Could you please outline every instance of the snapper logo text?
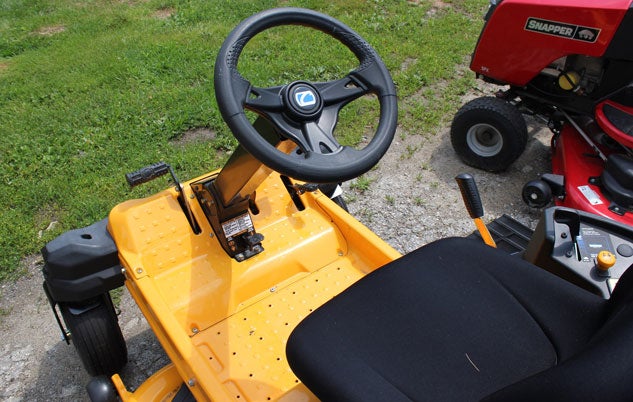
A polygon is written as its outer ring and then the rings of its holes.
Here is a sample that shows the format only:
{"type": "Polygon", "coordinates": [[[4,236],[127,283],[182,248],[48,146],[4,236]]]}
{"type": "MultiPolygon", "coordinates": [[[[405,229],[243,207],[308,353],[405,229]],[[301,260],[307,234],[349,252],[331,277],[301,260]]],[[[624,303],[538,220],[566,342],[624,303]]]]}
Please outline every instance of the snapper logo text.
{"type": "Polygon", "coordinates": [[[531,31],[543,34],[551,35],[570,39],[593,43],[597,41],[600,31],[598,28],[587,27],[560,22],[550,21],[531,17],[527,19],[525,26],[525,30],[531,31]]]}

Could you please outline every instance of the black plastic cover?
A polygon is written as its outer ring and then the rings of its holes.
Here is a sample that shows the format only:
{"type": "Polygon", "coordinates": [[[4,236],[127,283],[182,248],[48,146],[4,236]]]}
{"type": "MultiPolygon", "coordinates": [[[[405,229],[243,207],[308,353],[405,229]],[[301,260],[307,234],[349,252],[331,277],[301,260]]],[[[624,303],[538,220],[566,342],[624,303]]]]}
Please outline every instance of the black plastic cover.
{"type": "MultiPolygon", "coordinates": [[[[606,277],[599,274],[596,265],[595,258],[589,254],[588,248],[592,249],[597,255],[598,249],[616,253],[618,248],[622,249],[633,246],[633,227],[602,216],[564,207],[552,207],[544,210],[543,214],[525,251],[524,259],[576,285],[604,298],[610,298],[609,284],[606,277]]],[[[633,257],[618,252],[616,259],[616,263],[609,271],[610,278],[619,279],[629,267],[633,265],[633,257]]]]}
{"type": "Polygon", "coordinates": [[[604,57],[614,59],[626,60],[633,61],[633,49],[631,46],[631,39],[633,36],[633,8],[629,8],[619,27],[615,33],[608,48],[605,52],[604,57]]]}
{"type": "Polygon", "coordinates": [[[605,104],[603,108],[604,113],[607,118],[616,128],[624,133],[628,134],[629,136],[633,136],[633,115],[619,109],[608,104],[605,104]]]}
{"type": "Polygon", "coordinates": [[[85,300],[121,286],[124,282],[124,277],[118,256],[118,250],[112,238],[107,230],[107,218],[92,225],[79,229],[69,231],[59,236],[50,242],[41,250],[45,264],[43,270],[46,286],[54,302],[73,302],[85,300]]]}
{"type": "MultiPolygon", "coordinates": [[[[504,214],[486,225],[492,237],[496,244],[496,248],[506,252],[511,255],[522,257],[533,234],[531,229],[508,215],[504,214]]],[[[481,235],[478,231],[474,231],[466,238],[476,239],[482,241],[481,235]]]]}
{"type": "Polygon", "coordinates": [[[611,154],[607,160],[604,171],[601,176],[601,180],[603,189],[609,199],[618,205],[625,208],[633,208],[633,159],[623,155],[617,154],[611,154]]]}

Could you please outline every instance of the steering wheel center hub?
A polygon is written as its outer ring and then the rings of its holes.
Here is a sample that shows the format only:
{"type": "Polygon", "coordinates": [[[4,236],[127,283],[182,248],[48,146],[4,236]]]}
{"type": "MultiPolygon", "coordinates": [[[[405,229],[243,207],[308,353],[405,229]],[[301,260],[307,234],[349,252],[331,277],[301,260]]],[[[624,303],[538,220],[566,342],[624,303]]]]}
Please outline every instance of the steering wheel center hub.
{"type": "Polygon", "coordinates": [[[313,86],[306,82],[300,81],[291,84],[288,87],[284,97],[284,102],[287,108],[287,113],[293,118],[303,121],[308,120],[312,120],[318,117],[321,113],[323,106],[322,98],[317,89],[313,86]]]}

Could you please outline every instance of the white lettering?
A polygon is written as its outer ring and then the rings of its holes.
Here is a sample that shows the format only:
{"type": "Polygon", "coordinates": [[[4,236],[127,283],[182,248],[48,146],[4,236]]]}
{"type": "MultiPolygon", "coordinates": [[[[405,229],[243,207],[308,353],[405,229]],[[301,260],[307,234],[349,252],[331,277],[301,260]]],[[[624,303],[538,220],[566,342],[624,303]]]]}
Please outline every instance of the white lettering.
{"type": "Polygon", "coordinates": [[[563,25],[546,23],[535,20],[529,20],[527,25],[527,29],[533,30],[545,33],[548,33],[560,36],[564,36],[569,37],[573,35],[574,30],[571,28],[563,25]]]}

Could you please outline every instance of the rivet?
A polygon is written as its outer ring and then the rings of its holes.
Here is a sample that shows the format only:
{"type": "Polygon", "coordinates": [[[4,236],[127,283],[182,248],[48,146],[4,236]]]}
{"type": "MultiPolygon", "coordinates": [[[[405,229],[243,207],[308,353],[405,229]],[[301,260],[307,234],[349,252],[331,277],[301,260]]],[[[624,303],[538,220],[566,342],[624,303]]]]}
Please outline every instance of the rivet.
{"type": "Polygon", "coordinates": [[[141,268],[137,268],[136,270],[137,274],[141,274],[143,273],[143,269],[141,268]]]}
{"type": "Polygon", "coordinates": [[[189,382],[187,382],[190,387],[196,386],[195,385],[195,379],[192,378],[187,381],[189,382]]]}

